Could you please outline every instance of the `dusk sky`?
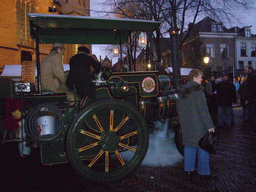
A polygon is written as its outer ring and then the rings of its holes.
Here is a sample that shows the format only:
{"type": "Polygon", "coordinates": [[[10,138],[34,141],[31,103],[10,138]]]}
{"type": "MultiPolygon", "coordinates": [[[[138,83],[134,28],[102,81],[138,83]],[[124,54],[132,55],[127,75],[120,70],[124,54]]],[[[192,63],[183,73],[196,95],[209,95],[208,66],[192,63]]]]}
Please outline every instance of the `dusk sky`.
{"type": "MultiPolygon", "coordinates": [[[[256,34],[256,8],[245,13],[241,13],[239,16],[240,22],[234,22],[230,27],[228,23],[224,23],[224,26],[228,28],[236,26],[241,27],[247,26],[251,26],[252,24],[251,30],[252,28],[252,34],[256,34]]],[[[90,1],[91,5],[91,16],[96,17],[100,17],[105,15],[107,11],[111,11],[109,10],[111,9],[102,4],[106,0],[92,0],[90,1]]],[[[104,59],[107,54],[108,56],[108,58],[113,60],[113,64],[114,63],[117,61],[117,57],[112,57],[112,55],[107,53],[105,50],[106,50],[106,46],[100,45],[95,45],[97,46],[93,46],[92,53],[96,55],[99,60],[101,54],[101,58],[104,59]]],[[[256,7],[256,1],[254,4],[254,7],[256,7]]],[[[200,18],[197,22],[201,20],[204,18],[200,18]]]]}

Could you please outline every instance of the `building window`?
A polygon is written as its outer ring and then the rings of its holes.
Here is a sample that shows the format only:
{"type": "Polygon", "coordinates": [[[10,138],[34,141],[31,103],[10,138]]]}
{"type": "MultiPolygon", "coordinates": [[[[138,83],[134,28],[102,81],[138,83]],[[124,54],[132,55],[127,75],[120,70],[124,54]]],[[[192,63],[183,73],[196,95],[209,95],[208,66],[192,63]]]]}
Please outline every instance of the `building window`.
{"type": "Polygon", "coordinates": [[[251,52],[251,57],[256,57],[256,43],[252,43],[251,52]]]}
{"type": "Polygon", "coordinates": [[[222,24],[217,24],[217,30],[218,32],[222,32],[223,31],[222,24]]]}
{"type": "Polygon", "coordinates": [[[211,24],[211,30],[212,32],[216,32],[217,30],[216,24],[211,24]]]}
{"type": "Polygon", "coordinates": [[[206,54],[213,58],[215,58],[215,56],[214,45],[212,44],[206,44],[206,54]]]}
{"type": "Polygon", "coordinates": [[[214,32],[223,32],[223,28],[222,23],[217,23],[213,22],[215,23],[211,23],[211,31],[214,32]]]}
{"type": "Polygon", "coordinates": [[[244,61],[239,61],[239,62],[238,65],[239,63],[238,69],[244,69],[244,61]]]}
{"type": "Polygon", "coordinates": [[[251,37],[251,29],[249,28],[245,28],[245,37],[251,37]]]}
{"type": "Polygon", "coordinates": [[[248,61],[248,65],[252,65],[252,61],[248,61]]]}
{"type": "Polygon", "coordinates": [[[241,56],[245,57],[246,55],[246,43],[242,42],[240,44],[240,56],[241,56]]]}
{"type": "Polygon", "coordinates": [[[228,59],[229,58],[228,49],[228,45],[226,44],[222,44],[220,45],[221,51],[220,49],[221,53],[221,59],[228,59]]]}
{"type": "Polygon", "coordinates": [[[34,48],[34,40],[31,39],[30,32],[30,26],[28,17],[28,13],[29,13],[33,12],[33,8],[32,4],[29,1],[23,0],[19,1],[16,1],[16,7],[17,13],[16,11],[17,27],[17,44],[20,45],[28,47],[34,48]]]}
{"type": "Polygon", "coordinates": [[[32,56],[31,52],[25,51],[21,51],[21,63],[24,61],[32,61],[32,56]]]}

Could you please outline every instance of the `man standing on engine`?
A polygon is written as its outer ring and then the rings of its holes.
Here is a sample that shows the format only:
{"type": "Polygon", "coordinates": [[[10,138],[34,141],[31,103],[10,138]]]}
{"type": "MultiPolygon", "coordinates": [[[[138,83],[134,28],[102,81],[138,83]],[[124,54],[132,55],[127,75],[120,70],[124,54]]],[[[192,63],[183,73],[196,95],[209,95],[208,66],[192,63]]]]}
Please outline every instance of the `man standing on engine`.
{"type": "Polygon", "coordinates": [[[91,56],[90,53],[89,49],[86,47],[82,46],[78,48],[78,53],[70,59],[69,66],[70,64],[70,69],[66,82],[67,87],[72,90],[75,89],[78,94],[81,98],[88,96],[91,98],[95,98],[96,94],[95,89],[94,83],[93,85],[91,78],[90,69],[92,67],[95,71],[97,73],[101,70],[101,65],[97,60],[96,56],[91,56]]]}

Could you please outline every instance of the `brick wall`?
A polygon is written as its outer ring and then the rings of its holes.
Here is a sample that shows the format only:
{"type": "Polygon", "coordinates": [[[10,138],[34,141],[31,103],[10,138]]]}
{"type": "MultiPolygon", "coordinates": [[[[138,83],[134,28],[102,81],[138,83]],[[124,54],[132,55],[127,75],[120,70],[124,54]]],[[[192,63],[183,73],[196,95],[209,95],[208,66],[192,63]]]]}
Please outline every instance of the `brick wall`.
{"type": "MultiPolygon", "coordinates": [[[[53,6],[52,0],[1,0],[0,7],[0,39],[1,37],[0,44],[0,71],[6,65],[17,64],[21,64],[21,52],[26,51],[30,52],[32,56],[32,60],[35,61],[36,59],[36,53],[35,48],[24,46],[17,44],[17,24],[16,3],[17,1],[24,2],[32,3],[34,12],[34,13],[53,14],[48,12],[48,8],[53,6]]],[[[63,63],[68,64],[69,60],[77,51],[75,48],[75,45],[66,45],[65,49],[70,51],[68,52],[66,51],[63,59],[63,63]]],[[[50,51],[53,45],[44,45],[40,44],[39,49],[40,47],[40,60],[46,56],[50,51]]],[[[59,9],[58,5],[54,5],[58,8],[59,9]]],[[[87,4],[89,1],[87,0],[87,4]]],[[[78,1],[74,0],[72,1],[78,1]]],[[[73,0],[68,0],[71,1],[73,0]]]]}
{"type": "Polygon", "coordinates": [[[24,61],[22,64],[21,77],[21,81],[24,82],[35,83],[35,75],[36,63],[32,61],[24,61]]]}
{"type": "Polygon", "coordinates": [[[17,45],[16,26],[16,11],[15,0],[3,0],[1,1],[0,12],[0,35],[1,39],[0,44],[0,69],[4,65],[9,63],[10,61],[14,64],[18,64],[18,56],[19,54],[17,45]]]}

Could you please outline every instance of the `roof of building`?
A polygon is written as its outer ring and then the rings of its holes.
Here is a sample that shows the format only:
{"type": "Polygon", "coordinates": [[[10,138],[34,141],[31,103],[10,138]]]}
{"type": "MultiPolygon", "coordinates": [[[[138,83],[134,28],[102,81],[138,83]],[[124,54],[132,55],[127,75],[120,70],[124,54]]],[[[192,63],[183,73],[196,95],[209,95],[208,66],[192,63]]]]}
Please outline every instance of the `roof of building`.
{"type": "MultiPolygon", "coordinates": [[[[192,37],[198,35],[199,32],[213,32],[212,29],[212,24],[214,23],[223,25],[222,26],[222,31],[215,32],[217,33],[221,32],[224,33],[237,33],[237,36],[241,37],[245,37],[245,28],[246,30],[247,26],[241,28],[237,27],[227,28],[222,24],[224,23],[218,22],[208,16],[206,17],[197,23],[195,24],[190,32],[189,37],[192,37]]],[[[188,28],[190,28],[192,24],[193,23],[190,23],[188,28]]],[[[254,37],[256,36],[252,34],[252,37],[254,37]]],[[[188,30],[184,32],[187,33],[188,31],[188,30]]]]}

